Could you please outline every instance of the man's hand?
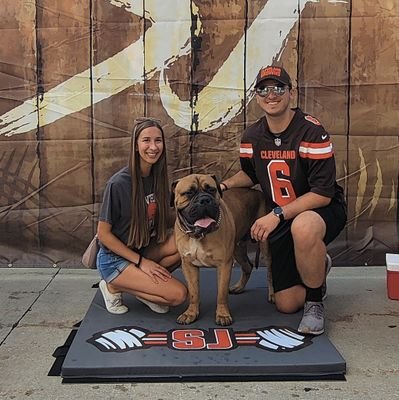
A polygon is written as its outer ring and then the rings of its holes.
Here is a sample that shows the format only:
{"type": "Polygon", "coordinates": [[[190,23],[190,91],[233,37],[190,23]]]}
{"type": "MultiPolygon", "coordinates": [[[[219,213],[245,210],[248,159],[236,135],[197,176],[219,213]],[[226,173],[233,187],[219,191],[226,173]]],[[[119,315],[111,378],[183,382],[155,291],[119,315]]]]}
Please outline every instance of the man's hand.
{"type": "Polygon", "coordinates": [[[158,283],[158,279],[160,279],[166,282],[167,280],[171,278],[171,274],[170,273],[167,269],[153,261],[148,259],[143,258],[140,267],[140,269],[150,277],[154,282],[154,283],[158,283]]]}
{"type": "Polygon", "coordinates": [[[278,226],[279,222],[279,218],[272,213],[268,213],[268,214],[258,219],[254,223],[251,228],[251,238],[257,241],[265,242],[272,231],[278,226]]]}

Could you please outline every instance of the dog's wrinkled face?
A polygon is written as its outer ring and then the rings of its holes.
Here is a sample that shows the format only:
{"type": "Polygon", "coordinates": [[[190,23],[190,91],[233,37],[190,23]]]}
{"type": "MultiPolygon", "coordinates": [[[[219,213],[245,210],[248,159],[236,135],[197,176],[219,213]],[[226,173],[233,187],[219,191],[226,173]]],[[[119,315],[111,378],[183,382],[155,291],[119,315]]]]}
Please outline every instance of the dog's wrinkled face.
{"type": "Polygon", "coordinates": [[[214,178],[210,175],[192,174],[179,180],[172,189],[174,196],[174,205],[179,216],[187,226],[194,227],[196,231],[208,230],[217,223],[219,212],[219,204],[220,198],[217,183],[214,178]]]}

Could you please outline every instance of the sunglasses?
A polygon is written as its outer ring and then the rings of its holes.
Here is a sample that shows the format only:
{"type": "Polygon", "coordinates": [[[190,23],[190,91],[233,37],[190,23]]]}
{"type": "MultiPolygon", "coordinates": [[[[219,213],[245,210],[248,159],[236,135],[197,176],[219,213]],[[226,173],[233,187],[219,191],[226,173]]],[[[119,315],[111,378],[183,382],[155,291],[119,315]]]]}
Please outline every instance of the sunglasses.
{"type": "Polygon", "coordinates": [[[277,96],[281,96],[286,93],[287,90],[289,89],[288,86],[266,86],[264,87],[259,87],[255,89],[257,94],[262,97],[267,97],[272,93],[277,96]]]}

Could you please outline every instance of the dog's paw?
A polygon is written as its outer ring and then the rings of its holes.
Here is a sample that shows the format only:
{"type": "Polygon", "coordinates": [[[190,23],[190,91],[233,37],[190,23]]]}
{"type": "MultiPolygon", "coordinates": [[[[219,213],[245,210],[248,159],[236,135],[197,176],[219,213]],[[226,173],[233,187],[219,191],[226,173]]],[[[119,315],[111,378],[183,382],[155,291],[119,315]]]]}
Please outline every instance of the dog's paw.
{"type": "Polygon", "coordinates": [[[239,294],[243,292],[244,291],[244,287],[238,284],[235,284],[235,285],[229,288],[229,293],[232,294],[239,294]]]}
{"type": "Polygon", "coordinates": [[[242,272],[240,278],[234,285],[229,288],[229,293],[232,294],[239,294],[243,292],[244,292],[246,285],[247,284],[250,277],[250,273],[248,273],[242,272]]]}
{"type": "Polygon", "coordinates": [[[216,317],[215,321],[217,325],[226,326],[231,325],[233,321],[233,319],[230,312],[228,307],[225,305],[218,305],[216,311],[216,317]]]}
{"type": "Polygon", "coordinates": [[[231,315],[217,315],[215,321],[217,325],[224,326],[228,326],[232,324],[233,323],[233,319],[231,315]]]}
{"type": "Polygon", "coordinates": [[[197,320],[199,313],[195,313],[186,311],[187,312],[182,313],[176,320],[177,323],[185,325],[190,324],[197,320]]]}

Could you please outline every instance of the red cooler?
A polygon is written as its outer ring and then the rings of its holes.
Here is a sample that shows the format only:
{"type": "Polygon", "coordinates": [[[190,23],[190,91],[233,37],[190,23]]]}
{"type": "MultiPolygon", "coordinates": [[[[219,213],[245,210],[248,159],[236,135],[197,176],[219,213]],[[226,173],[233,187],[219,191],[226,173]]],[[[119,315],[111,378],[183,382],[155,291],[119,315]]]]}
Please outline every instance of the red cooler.
{"type": "Polygon", "coordinates": [[[386,253],[387,276],[387,289],[388,297],[393,300],[399,300],[399,254],[392,254],[386,253]]]}

